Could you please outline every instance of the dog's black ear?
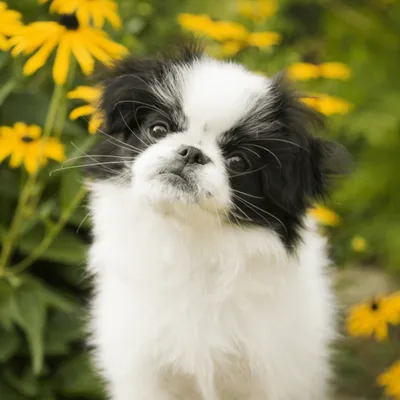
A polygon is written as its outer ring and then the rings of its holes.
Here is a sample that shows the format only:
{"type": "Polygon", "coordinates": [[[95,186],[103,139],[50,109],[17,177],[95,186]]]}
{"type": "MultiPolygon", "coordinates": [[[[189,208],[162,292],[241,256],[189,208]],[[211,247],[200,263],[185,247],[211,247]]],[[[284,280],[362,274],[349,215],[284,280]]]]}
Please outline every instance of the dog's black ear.
{"type": "Polygon", "coordinates": [[[280,73],[272,78],[270,88],[271,108],[274,120],[279,121],[282,135],[295,142],[299,145],[293,152],[296,156],[291,166],[285,170],[286,175],[283,179],[286,183],[285,198],[288,203],[287,207],[298,210],[308,206],[311,201],[327,194],[334,179],[347,173],[350,165],[350,156],[346,149],[335,143],[322,138],[317,135],[326,131],[324,116],[307,106],[302,100],[302,94],[294,89],[284,73],[280,73]]]}
{"type": "Polygon", "coordinates": [[[337,143],[319,138],[314,137],[310,143],[310,151],[311,163],[314,176],[314,185],[313,197],[316,198],[325,196],[329,191],[332,185],[336,180],[345,176],[349,173],[351,166],[351,157],[348,151],[344,147],[337,143]]]}
{"type": "Polygon", "coordinates": [[[100,103],[100,109],[104,116],[104,131],[111,135],[124,133],[129,134],[129,126],[136,123],[139,116],[137,110],[143,103],[152,105],[155,101],[154,94],[149,91],[149,85],[154,81],[162,79],[162,67],[159,61],[155,59],[141,59],[132,57],[128,57],[123,60],[118,62],[113,68],[102,74],[101,79],[101,84],[103,88],[103,94],[100,103]]]}

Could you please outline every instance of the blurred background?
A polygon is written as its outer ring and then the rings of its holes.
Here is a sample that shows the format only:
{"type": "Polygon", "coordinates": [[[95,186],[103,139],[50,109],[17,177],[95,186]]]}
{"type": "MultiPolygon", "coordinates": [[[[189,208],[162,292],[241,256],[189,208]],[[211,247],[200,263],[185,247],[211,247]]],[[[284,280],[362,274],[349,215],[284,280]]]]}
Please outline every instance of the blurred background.
{"type": "Polygon", "coordinates": [[[327,116],[328,130],[320,134],[337,140],[350,150],[355,165],[349,178],[337,185],[331,199],[324,205],[317,205],[310,212],[319,221],[322,233],[329,237],[331,255],[335,268],[332,274],[338,294],[344,306],[340,325],[343,335],[336,345],[334,361],[337,374],[334,383],[337,400],[385,399],[400,398],[400,369],[395,363],[400,357],[400,310],[399,302],[400,242],[400,5],[396,0],[201,0],[8,0],[0,2],[0,394],[1,400],[103,399],[102,385],[91,369],[84,340],[85,309],[90,291],[90,282],[84,275],[85,254],[89,241],[90,219],[87,214],[81,171],[77,164],[94,143],[101,118],[94,108],[100,91],[92,77],[97,67],[108,64],[128,51],[138,56],[153,55],[166,49],[182,37],[196,35],[203,38],[207,51],[216,57],[239,61],[255,72],[270,76],[284,69],[304,94],[303,101],[327,116]]]}

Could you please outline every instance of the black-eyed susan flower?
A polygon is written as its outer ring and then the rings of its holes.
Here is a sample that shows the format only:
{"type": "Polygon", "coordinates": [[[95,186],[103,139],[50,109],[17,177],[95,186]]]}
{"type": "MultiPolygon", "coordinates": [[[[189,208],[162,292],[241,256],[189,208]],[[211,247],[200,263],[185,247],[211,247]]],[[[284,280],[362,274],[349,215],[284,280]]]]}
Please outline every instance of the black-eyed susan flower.
{"type": "Polygon", "coordinates": [[[4,51],[8,51],[10,48],[10,43],[9,38],[14,35],[18,33],[22,26],[22,17],[20,13],[16,11],[8,9],[6,3],[0,1],[0,50],[4,51]]]}
{"type": "MultiPolygon", "coordinates": [[[[50,10],[59,14],[69,14],[76,13],[78,20],[87,25],[92,22],[94,27],[99,28],[103,28],[105,21],[108,21],[114,29],[120,29],[122,25],[118,10],[118,5],[116,1],[110,0],[53,0],[51,4],[50,10]]],[[[46,2],[49,0],[39,0],[41,4],[46,2]]]]}
{"type": "Polygon", "coordinates": [[[101,88],[97,87],[79,86],[75,90],[68,92],[68,98],[82,100],[89,104],[80,106],[73,110],[70,114],[70,119],[75,120],[81,117],[89,117],[88,130],[90,134],[95,134],[100,127],[103,121],[103,114],[99,111],[97,106],[102,92],[101,88]]]}
{"type": "Polygon", "coordinates": [[[382,341],[388,338],[388,328],[389,324],[396,325],[400,323],[400,292],[398,292],[386,297],[377,298],[369,302],[357,305],[352,307],[348,315],[346,323],[347,330],[350,335],[355,337],[362,336],[368,337],[374,335],[378,341],[382,341]]]}
{"type": "Polygon", "coordinates": [[[332,210],[324,206],[322,206],[318,205],[308,210],[309,215],[316,220],[319,224],[327,226],[335,226],[339,225],[341,220],[338,214],[336,213],[332,210]]]}
{"type": "Polygon", "coordinates": [[[12,42],[14,46],[12,53],[15,56],[22,53],[28,55],[34,53],[25,64],[24,69],[24,75],[32,75],[45,64],[53,50],[57,47],[57,51],[53,68],[53,77],[55,82],[60,85],[65,83],[68,75],[71,58],[71,54],[75,57],[85,75],[89,75],[94,71],[95,58],[106,65],[110,65],[114,60],[122,57],[126,52],[126,48],[110,39],[105,32],[90,26],[84,23],[79,22],[75,14],[65,14],[60,16],[58,21],[35,22],[28,25],[23,28],[20,33],[12,38],[12,42]]]}
{"type": "Polygon", "coordinates": [[[331,96],[326,94],[318,93],[311,93],[301,99],[302,101],[310,107],[323,114],[329,116],[336,114],[342,115],[346,114],[351,111],[352,105],[348,102],[342,98],[331,96]]]}
{"type": "Polygon", "coordinates": [[[249,32],[245,26],[237,22],[220,20],[221,21],[212,20],[208,15],[180,14],[178,17],[178,21],[182,28],[196,34],[210,38],[218,42],[223,43],[215,53],[224,57],[236,55],[242,48],[251,47],[256,47],[262,49],[269,47],[276,44],[280,41],[280,35],[275,32],[249,32]]]}
{"type": "Polygon", "coordinates": [[[389,368],[380,375],[377,380],[380,386],[384,387],[385,393],[388,396],[395,399],[400,399],[400,361],[397,361],[389,368]]]}
{"type": "Polygon", "coordinates": [[[262,48],[266,48],[279,43],[281,37],[278,33],[265,31],[266,32],[255,32],[251,33],[250,32],[246,39],[247,46],[251,46],[256,47],[262,49],[262,48]]]}
{"type": "Polygon", "coordinates": [[[276,0],[238,0],[238,8],[239,14],[248,19],[252,20],[256,22],[262,22],[274,15],[276,13],[278,6],[276,0]]]}
{"type": "Polygon", "coordinates": [[[327,63],[323,63],[318,65],[309,63],[296,63],[292,65],[288,68],[288,76],[293,80],[307,80],[320,78],[335,79],[345,80],[350,78],[351,74],[350,68],[346,65],[342,63],[338,62],[329,62],[327,63]]]}
{"type": "Polygon", "coordinates": [[[55,138],[41,138],[42,131],[39,126],[33,125],[29,126],[22,122],[18,122],[12,127],[4,126],[0,127],[0,162],[4,161],[7,157],[10,157],[9,164],[11,168],[17,168],[23,164],[29,174],[35,174],[39,168],[45,165],[49,159],[61,162],[65,160],[64,146],[55,138]]]}
{"type": "Polygon", "coordinates": [[[360,253],[364,252],[367,248],[368,245],[366,239],[363,237],[359,235],[355,236],[354,236],[351,241],[351,246],[354,251],[360,253]]]}

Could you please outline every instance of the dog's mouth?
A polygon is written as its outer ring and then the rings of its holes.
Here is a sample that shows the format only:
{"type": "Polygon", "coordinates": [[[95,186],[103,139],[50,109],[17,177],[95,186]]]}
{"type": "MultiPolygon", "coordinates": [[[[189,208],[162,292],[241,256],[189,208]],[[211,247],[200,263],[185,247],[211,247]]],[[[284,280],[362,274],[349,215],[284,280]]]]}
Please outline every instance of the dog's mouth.
{"type": "Polygon", "coordinates": [[[161,176],[167,180],[173,182],[171,183],[175,182],[188,184],[189,182],[189,180],[187,176],[181,172],[175,171],[164,171],[159,174],[159,176],[161,176]]]}

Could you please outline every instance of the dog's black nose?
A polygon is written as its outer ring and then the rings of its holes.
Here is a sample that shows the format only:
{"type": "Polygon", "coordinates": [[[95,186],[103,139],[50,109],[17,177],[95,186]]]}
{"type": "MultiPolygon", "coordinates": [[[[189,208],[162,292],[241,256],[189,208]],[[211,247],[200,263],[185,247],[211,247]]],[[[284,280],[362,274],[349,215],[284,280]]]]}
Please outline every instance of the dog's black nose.
{"type": "Polygon", "coordinates": [[[199,164],[204,165],[211,161],[209,157],[204,154],[201,150],[195,147],[191,146],[183,146],[178,149],[178,153],[187,164],[199,164]]]}

